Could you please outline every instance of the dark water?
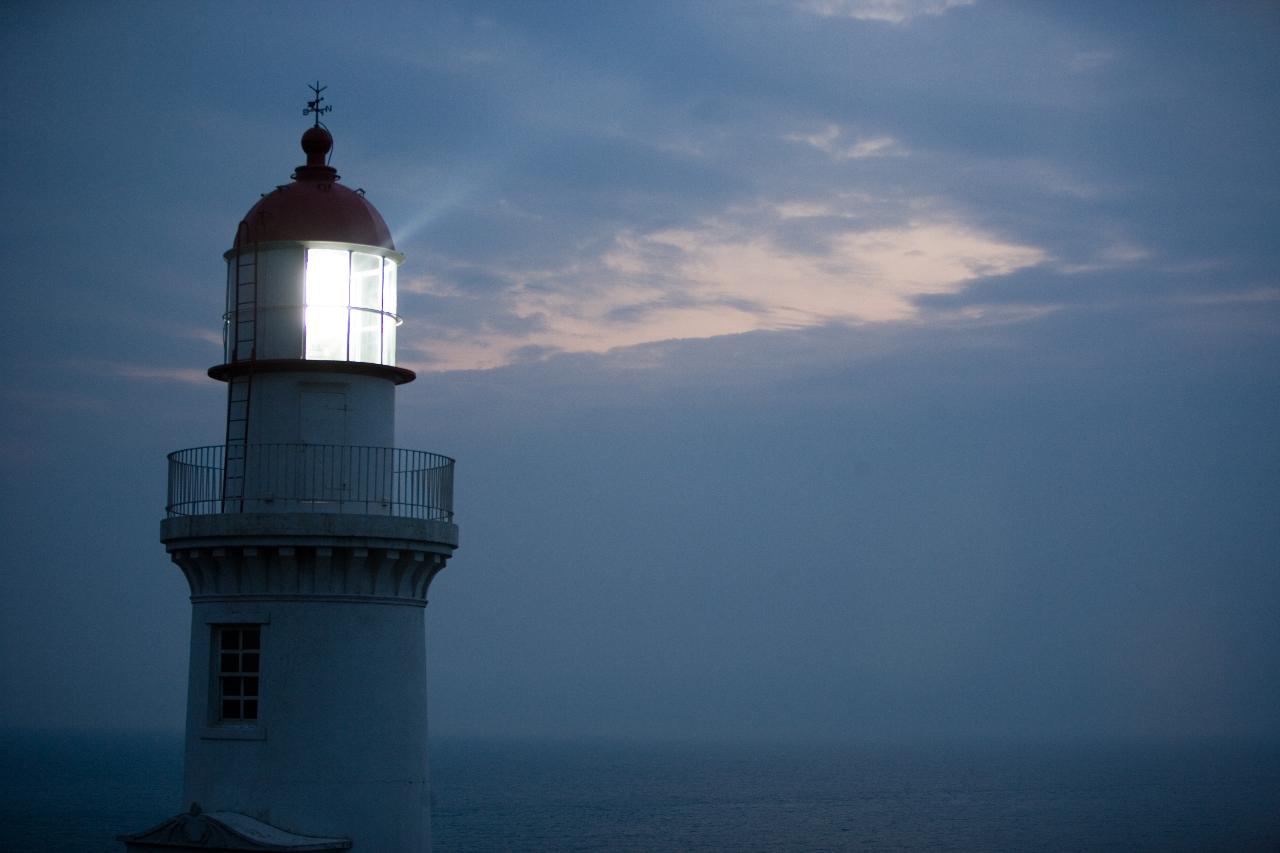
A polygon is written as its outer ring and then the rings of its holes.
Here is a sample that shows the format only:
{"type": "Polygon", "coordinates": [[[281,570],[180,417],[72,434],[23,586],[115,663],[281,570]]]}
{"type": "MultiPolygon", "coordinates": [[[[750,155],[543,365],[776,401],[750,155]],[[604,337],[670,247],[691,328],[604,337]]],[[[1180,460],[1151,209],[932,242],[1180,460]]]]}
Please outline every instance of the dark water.
{"type": "MultiPolygon", "coordinates": [[[[1280,851],[1280,744],[1221,742],[1058,745],[887,746],[548,742],[436,738],[433,742],[434,835],[436,851],[821,851],[825,850],[1054,851],[1280,851]]],[[[113,835],[148,827],[180,810],[181,745],[177,737],[8,734],[0,747],[0,849],[17,853],[120,850],[113,835]]]]}

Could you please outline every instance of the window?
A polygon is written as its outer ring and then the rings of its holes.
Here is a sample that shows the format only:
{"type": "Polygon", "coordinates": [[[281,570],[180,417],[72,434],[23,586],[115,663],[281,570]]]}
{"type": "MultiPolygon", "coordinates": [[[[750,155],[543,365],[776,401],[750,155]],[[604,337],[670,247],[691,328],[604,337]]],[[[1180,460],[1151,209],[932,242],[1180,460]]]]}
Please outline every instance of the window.
{"type": "Polygon", "coordinates": [[[305,299],[306,359],[346,360],[350,266],[350,252],[339,250],[308,249],[305,282],[305,299]]]}
{"type": "Polygon", "coordinates": [[[396,314],[396,263],[391,259],[364,252],[335,249],[308,248],[306,255],[306,269],[304,285],[305,317],[305,359],[362,361],[390,365],[395,365],[395,327],[400,322],[396,314]]]}
{"type": "Polygon", "coordinates": [[[217,719],[222,722],[236,722],[257,721],[259,712],[261,653],[261,625],[235,625],[215,627],[217,665],[217,719]]]}
{"type": "Polygon", "coordinates": [[[396,330],[400,320],[396,314],[397,306],[397,264],[389,258],[383,258],[383,282],[382,305],[383,318],[382,327],[382,364],[395,365],[396,341],[396,330]]]}

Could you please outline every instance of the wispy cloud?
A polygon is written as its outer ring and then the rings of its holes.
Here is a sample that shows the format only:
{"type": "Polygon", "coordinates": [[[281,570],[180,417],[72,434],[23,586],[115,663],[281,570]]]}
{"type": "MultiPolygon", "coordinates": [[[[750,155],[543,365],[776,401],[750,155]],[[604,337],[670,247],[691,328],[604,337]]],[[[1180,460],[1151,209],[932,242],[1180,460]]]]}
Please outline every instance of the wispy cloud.
{"type": "Polygon", "coordinates": [[[920,16],[939,16],[954,8],[973,5],[977,0],[803,0],[797,5],[805,10],[824,17],[841,17],[864,21],[876,21],[902,25],[920,16]]]}
{"type": "Polygon", "coordinates": [[[895,155],[900,155],[905,153],[893,137],[886,135],[870,137],[858,137],[850,141],[844,138],[844,133],[838,125],[831,124],[821,131],[813,134],[789,134],[785,138],[790,141],[800,142],[821,150],[837,160],[862,159],[895,155]]]}
{"type": "Polygon", "coordinates": [[[1092,253],[1092,257],[1084,261],[1060,261],[1056,268],[1061,272],[1069,274],[1089,273],[1129,266],[1148,260],[1153,256],[1151,250],[1125,238],[1114,238],[1092,253]]]}
{"type": "Polygon", "coordinates": [[[917,296],[958,292],[977,279],[1005,275],[1047,260],[1041,248],[1008,242],[966,224],[941,217],[918,219],[890,227],[861,227],[830,217],[830,208],[818,202],[809,206],[829,230],[799,249],[781,238],[775,226],[806,211],[802,202],[764,207],[774,219],[761,228],[758,209],[749,227],[729,213],[688,227],[643,233],[619,232],[608,249],[560,270],[519,275],[497,301],[516,321],[501,328],[489,321],[461,333],[434,329],[418,347],[419,366],[426,369],[486,368],[558,352],[605,352],[612,349],[666,340],[704,338],[763,330],[797,329],[832,323],[886,323],[918,319],[917,296]]]}
{"type": "Polygon", "coordinates": [[[1180,296],[1179,300],[1188,304],[1205,305],[1262,304],[1280,302],[1280,287],[1272,286],[1261,286],[1240,291],[1220,293],[1188,295],[1180,296]]]}
{"type": "MultiPolygon", "coordinates": [[[[203,370],[188,368],[165,367],[125,364],[116,364],[106,366],[114,375],[129,379],[148,381],[159,381],[206,385],[209,380],[208,374],[203,370]]],[[[103,366],[98,364],[99,369],[103,366]]]]}
{"type": "Polygon", "coordinates": [[[179,330],[179,335],[185,338],[197,340],[212,344],[221,348],[224,343],[222,333],[219,329],[204,327],[186,327],[179,330]]]}
{"type": "Polygon", "coordinates": [[[1089,50],[1075,53],[1068,62],[1069,69],[1075,73],[1087,73],[1095,71],[1110,65],[1115,59],[1115,54],[1108,50],[1089,50]]]}

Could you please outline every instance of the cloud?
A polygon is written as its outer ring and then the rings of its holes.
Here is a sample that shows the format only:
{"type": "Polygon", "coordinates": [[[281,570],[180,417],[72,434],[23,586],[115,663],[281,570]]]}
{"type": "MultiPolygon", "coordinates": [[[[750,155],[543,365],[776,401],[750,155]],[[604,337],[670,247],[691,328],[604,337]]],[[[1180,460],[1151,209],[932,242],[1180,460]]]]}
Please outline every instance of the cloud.
{"type": "Polygon", "coordinates": [[[902,322],[921,319],[917,296],[957,293],[977,279],[1005,275],[1045,262],[1049,255],[1038,247],[1013,243],[945,217],[922,218],[887,227],[858,227],[818,203],[794,202],[753,210],[748,218],[739,210],[686,227],[642,233],[621,230],[605,250],[557,270],[510,274],[513,285],[488,306],[488,320],[463,332],[434,327],[403,355],[423,370],[487,368],[564,352],[604,353],[612,349],[669,340],[706,338],[750,332],[807,328],[822,325],[902,322]],[[779,223],[793,224],[807,210],[819,215],[802,250],[779,237],[779,223]],[[495,306],[516,322],[495,316],[495,306]]]}
{"type": "Polygon", "coordinates": [[[1262,286],[1246,290],[1222,293],[1183,295],[1178,297],[1179,301],[1195,305],[1266,304],[1280,302],[1280,287],[1270,286],[1262,286]]]}
{"type": "Polygon", "coordinates": [[[164,367],[124,364],[116,364],[108,366],[113,374],[124,378],[140,380],[153,380],[191,384],[206,385],[209,379],[208,374],[203,370],[188,368],[164,367]]]}
{"type": "Polygon", "coordinates": [[[1092,259],[1085,262],[1059,262],[1057,267],[1060,272],[1071,274],[1090,273],[1130,266],[1152,258],[1152,251],[1125,238],[1115,238],[1094,252],[1092,259]]]}
{"type": "Polygon", "coordinates": [[[202,326],[200,327],[186,327],[179,330],[179,335],[184,338],[197,340],[212,344],[221,349],[224,345],[223,335],[220,329],[216,329],[202,326]]]}
{"type": "Polygon", "coordinates": [[[875,21],[903,25],[920,16],[939,16],[954,8],[973,5],[977,0],[804,0],[798,5],[801,9],[825,17],[841,17],[864,21],[875,21]]]}
{"type": "Polygon", "coordinates": [[[837,125],[831,124],[822,131],[814,134],[792,134],[785,136],[787,140],[805,143],[826,153],[836,160],[861,159],[894,155],[901,155],[905,153],[894,138],[886,135],[871,137],[858,137],[850,144],[841,139],[843,132],[837,125]]]}
{"type": "Polygon", "coordinates": [[[1115,54],[1108,50],[1089,50],[1075,53],[1068,62],[1068,69],[1076,74],[1092,72],[1103,68],[1115,61],[1115,54]]]}

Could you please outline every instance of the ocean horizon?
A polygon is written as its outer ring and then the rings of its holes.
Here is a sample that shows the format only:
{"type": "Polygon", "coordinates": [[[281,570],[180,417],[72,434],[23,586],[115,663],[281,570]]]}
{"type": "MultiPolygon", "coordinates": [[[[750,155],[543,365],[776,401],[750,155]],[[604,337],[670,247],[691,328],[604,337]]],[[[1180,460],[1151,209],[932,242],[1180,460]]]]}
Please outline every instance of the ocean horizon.
{"type": "MultiPolygon", "coordinates": [[[[438,851],[776,851],[905,850],[978,851],[1280,851],[1280,742],[1220,739],[1044,742],[1012,741],[897,743],[551,739],[438,736],[432,740],[433,850],[438,851]]],[[[121,851],[116,835],[148,828],[181,811],[182,736],[171,733],[94,733],[9,730],[0,749],[0,816],[7,836],[2,848],[13,853],[121,851]]]]}

